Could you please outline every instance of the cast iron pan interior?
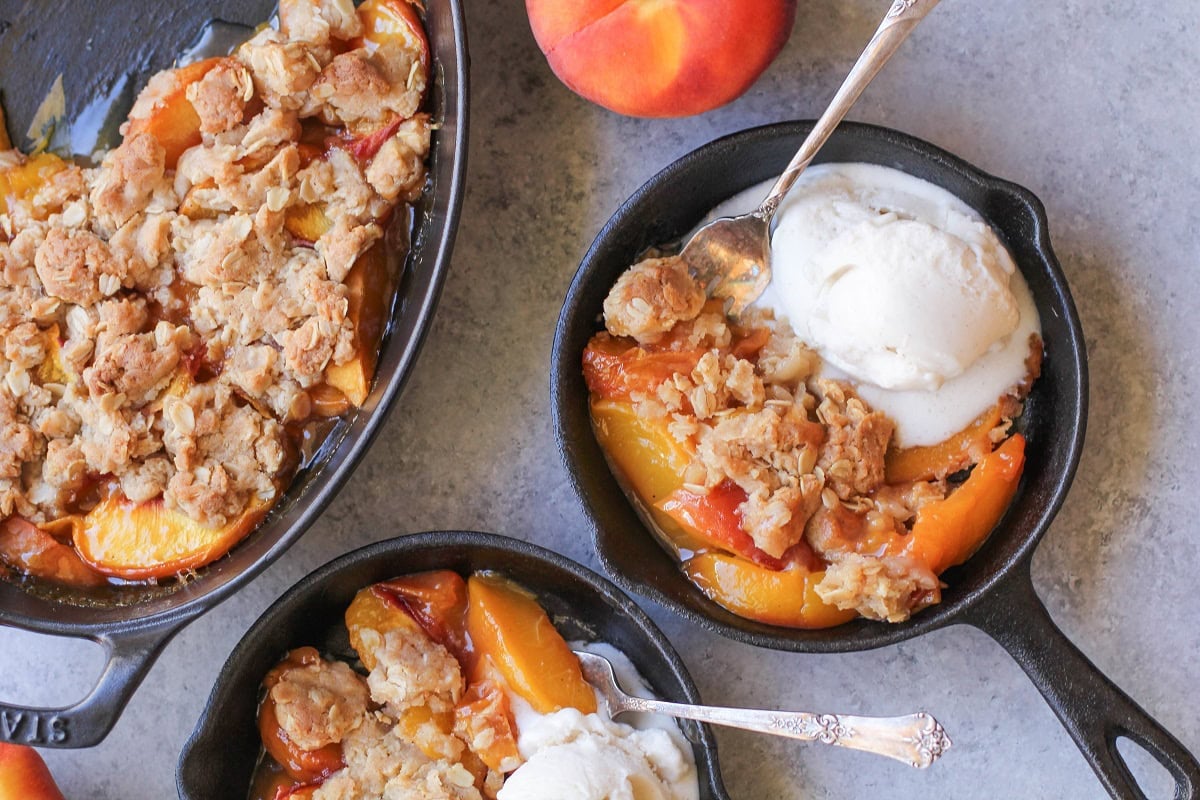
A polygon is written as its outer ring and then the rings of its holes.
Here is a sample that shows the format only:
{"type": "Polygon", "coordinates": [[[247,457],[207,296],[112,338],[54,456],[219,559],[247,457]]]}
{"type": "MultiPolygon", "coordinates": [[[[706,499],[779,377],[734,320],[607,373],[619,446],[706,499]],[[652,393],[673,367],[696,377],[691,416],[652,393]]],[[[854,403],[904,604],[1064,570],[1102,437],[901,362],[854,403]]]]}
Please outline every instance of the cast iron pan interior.
{"type": "MultiPolygon", "coordinates": [[[[465,532],[439,532],[408,535],[372,544],[336,559],[300,581],[267,610],[244,636],[223,667],[201,719],[183,751],[176,776],[181,800],[219,800],[246,795],[260,745],[255,720],[264,674],[291,648],[308,645],[334,653],[351,653],[342,615],[356,592],[371,583],[409,573],[435,569],[451,569],[465,575],[478,570],[495,570],[532,590],[566,639],[607,642],[627,654],[659,698],[698,704],[698,693],[678,654],[650,619],[623,593],[604,578],[551,551],[515,539],[489,534],[465,532]]],[[[681,727],[694,748],[703,800],[729,800],[718,771],[714,736],[706,727],[684,722],[681,727]]]]}
{"type": "Polygon", "coordinates": [[[551,390],[559,450],[589,517],[600,562],[621,586],[657,601],[710,630],[752,645],[803,652],[847,652],[892,644],[955,622],[973,624],[995,637],[1029,673],[1114,796],[1142,796],[1115,748],[1116,737],[1126,735],[1151,751],[1175,776],[1181,793],[1200,791],[1200,768],[1179,743],[1106,679],[1055,627],[1033,590],[1028,568],[1034,548],[1063,501],[1078,462],[1086,425],[1087,373],[1082,332],[1067,284],[1050,246],[1044,207],[1030,191],[986,174],[947,152],[898,132],[865,124],[843,123],[819,153],[815,162],[867,162],[893,167],[946,188],[972,206],[997,230],[1028,282],[1039,308],[1046,348],[1045,364],[1017,426],[1028,439],[1026,467],[1016,498],[989,540],[966,564],[945,572],[943,602],[896,626],[860,619],[832,629],[811,631],[775,627],[739,617],[714,604],[683,576],[672,558],[648,532],[611,473],[591,429],[580,357],[589,338],[601,328],[602,301],[617,278],[646,248],[675,240],[690,231],[711,209],[734,194],[780,173],[811,128],[812,122],[791,122],[751,129],[717,140],[687,155],[652,178],[619,209],[596,238],[568,290],[553,344],[551,390]]]}
{"type": "MultiPolygon", "coordinates": [[[[411,248],[382,347],[375,384],[362,410],[329,440],[314,464],[300,474],[261,526],[227,556],[182,583],[150,591],[131,591],[112,603],[93,605],[59,601],[0,579],[0,623],[54,635],[87,638],[104,645],[109,661],[94,691],[72,707],[31,709],[0,703],[0,714],[17,723],[0,726],[0,739],[56,747],[86,747],[104,738],[161,648],[178,629],[237,590],[289,547],[324,510],[366,449],[401,390],[429,326],[447,268],[461,203],[467,139],[467,61],[464,23],[460,0],[429,0],[426,21],[434,62],[430,96],[431,110],[442,123],[433,140],[428,188],[417,208],[411,248]]],[[[269,0],[236,0],[191,4],[132,0],[122,5],[115,19],[112,5],[77,0],[56,5],[52,14],[44,3],[0,1],[0,83],[14,143],[20,144],[34,111],[61,72],[68,101],[67,118],[75,118],[96,95],[111,95],[128,67],[130,92],[140,89],[149,74],[171,65],[175,56],[192,44],[208,21],[216,19],[253,26],[271,17],[275,4],[269,0]]]]}

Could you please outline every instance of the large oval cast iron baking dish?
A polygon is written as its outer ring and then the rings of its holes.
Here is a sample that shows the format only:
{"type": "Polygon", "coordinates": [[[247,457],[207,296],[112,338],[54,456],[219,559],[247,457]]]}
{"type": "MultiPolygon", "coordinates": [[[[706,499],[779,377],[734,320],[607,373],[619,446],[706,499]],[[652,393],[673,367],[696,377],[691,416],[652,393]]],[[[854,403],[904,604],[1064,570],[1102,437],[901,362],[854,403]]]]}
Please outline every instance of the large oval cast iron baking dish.
{"type": "MultiPolygon", "coordinates": [[[[377,433],[413,367],[431,320],[448,266],[461,204],[466,165],[468,69],[464,19],[460,0],[428,0],[426,22],[432,54],[431,109],[440,124],[433,137],[429,185],[416,210],[411,247],[382,346],[375,383],[363,408],[323,447],[316,461],[301,473],[258,529],[226,556],[176,588],[98,608],[76,605],[32,594],[7,581],[0,581],[0,623],[46,634],[90,639],[107,649],[107,663],[94,689],[80,702],[64,708],[30,708],[0,702],[0,740],[62,748],[93,746],[106,736],[161,649],[179,629],[238,590],[293,544],[333,499],[377,433]]],[[[110,4],[71,2],[49,14],[41,2],[0,2],[0,20],[8,24],[0,35],[0,78],[12,133],[20,133],[60,72],[71,102],[66,116],[73,119],[92,98],[111,92],[124,68],[141,70],[127,76],[130,87],[141,87],[150,73],[169,66],[213,18],[253,26],[270,17],[275,4],[269,0],[172,3],[137,0],[122,4],[116,20],[110,4]]]]}

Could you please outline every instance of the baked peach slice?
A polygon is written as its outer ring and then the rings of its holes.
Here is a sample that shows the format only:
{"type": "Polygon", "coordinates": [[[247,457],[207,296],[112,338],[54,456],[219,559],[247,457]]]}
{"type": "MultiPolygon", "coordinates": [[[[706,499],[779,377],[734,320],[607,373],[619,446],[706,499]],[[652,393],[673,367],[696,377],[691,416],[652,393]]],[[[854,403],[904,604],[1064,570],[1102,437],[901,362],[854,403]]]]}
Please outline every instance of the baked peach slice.
{"type": "Polygon", "coordinates": [[[62,158],[50,153],[42,153],[27,158],[22,164],[0,170],[0,214],[9,213],[11,203],[29,203],[47,182],[56,174],[66,169],[68,165],[62,158]]]}
{"type": "Polygon", "coordinates": [[[806,629],[816,629],[837,626],[857,616],[853,610],[843,611],[825,603],[814,589],[824,576],[824,571],[810,571],[802,567],[778,571],[759,566],[740,557],[716,552],[709,552],[695,556],[684,563],[684,572],[711,600],[739,616],[778,626],[806,629]]]}
{"type": "Polygon", "coordinates": [[[314,244],[333,227],[333,222],[325,212],[325,207],[323,203],[315,204],[302,204],[289,207],[285,214],[284,225],[285,229],[301,242],[310,246],[314,244]]]}
{"type": "Polygon", "coordinates": [[[186,98],[188,87],[204,78],[213,68],[230,59],[222,56],[199,61],[156,76],[146,90],[158,90],[153,99],[144,91],[131,114],[125,134],[126,140],[144,132],[152,135],[163,147],[166,153],[165,164],[168,169],[174,169],[183,152],[202,143],[201,121],[191,102],[186,98]],[[144,99],[149,100],[149,108],[140,108],[144,99]]]}
{"type": "Polygon", "coordinates": [[[527,701],[539,713],[549,713],[572,706],[585,714],[596,711],[595,693],[583,677],[578,660],[536,600],[507,580],[491,575],[472,575],[468,581],[467,630],[479,659],[489,659],[511,689],[527,701]]]}
{"type": "Polygon", "coordinates": [[[901,552],[923,562],[936,574],[965,561],[981,546],[1004,515],[1016,493],[1025,463],[1025,438],[1020,434],[1014,434],[975,466],[967,480],[945,499],[927,504],[920,509],[910,534],[902,539],[901,552]]]}
{"type": "Polygon", "coordinates": [[[494,680],[486,679],[472,683],[456,708],[454,728],[462,740],[471,744],[474,752],[489,769],[502,773],[511,771],[521,764],[521,757],[517,745],[517,735],[508,696],[494,680]]]}
{"type": "Polygon", "coordinates": [[[348,291],[348,316],[354,331],[354,356],[344,364],[330,364],[325,371],[325,383],[342,392],[353,407],[360,407],[367,398],[378,362],[379,350],[391,307],[394,280],[385,245],[379,241],[359,257],[344,280],[348,291]]]}
{"type": "Polygon", "coordinates": [[[68,517],[58,521],[51,526],[40,527],[20,517],[12,517],[0,523],[0,561],[24,574],[70,586],[85,588],[107,585],[106,579],[91,569],[70,546],[59,541],[55,534],[64,534],[69,538],[74,526],[74,520],[68,517]]]}
{"type": "Polygon", "coordinates": [[[384,45],[393,44],[403,49],[421,53],[421,64],[428,70],[430,57],[428,41],[418,12],[419,4],[408,0],[366,0],[356,9],[363,26],[363,35],[352,44],[373,51],[384,45]]]}
{"type": "Polygon", "coordinates": [[[707,349],[675,350],[647,349],[634,344],[628,339],[613,337],[606,334],[598,334],[589,341],[583,356],[583,373],[590,395],[608,400],[630,400],[635,393],[652,395],[663,382],[669,380],[677,373],[690,374],[707,349]]]}
{"type": "Polygon", "coordinates": [[[358,591],[346,611],[344,617],[351,645],[368,671],[373,670],[377,663],[373,648],[366,640],[365,630],[376,631],[381,637],[394,630],[419,630],[420,627],[414,618],[402,607],[370,586],[358,591]]]}
{"type": "Polygon", "coordinates": [[[802,538],[778,557],[774,557],[758,547],[743,526],[743,518],[740,508],[747,499],[747,493],[733,482],[726,480],[706,492],[694,491],[681,486],[656,505],[655,510],[668,516],[690,539],[693,551],[716,549],[735,554],[770,570],[783,570],[792,564],[811,566],[816,561],[811,549],[802,538]]]}
{"type": "Polygon", "coordinates": [[[374,669],[374,657],[364,652],[362,631],[369,628],[385,635],[389,630],[421,628],[431,639],[446,647],[460,662],[468,649],[465,631],[467,596],[466,582],[457,573],[447,570],[434,570],[400,577],[374,584],[358,592],[346,612],[345,619],[352,645],[368,669],[374,669]]]}
{"type": "Polygon", "coordinates": [[[592,401],[590,406],[594,432],[601,447],[639,498],[645,503],[652,506],[666,498],[682,485],[684,472],[691,461],[691,453],[669,433],[665,419],[651,419],[639,414],[631,401],[599,399],[592,401]]]}
{"type": "Polygon", "coordinates": [[[1002,403],[997,403],[978,417],[967,427],[943,442],[933,445],[889,449],[886,455],[886,483],[896,484],[922,480],[939,480],[974,463],[978,463],[993,447],[991,432],[1003,421],[1002,403]]]}
{"type": "Polygon", "coordinates": [[[46,356],[36,369],[34,373],[40,384],[66,384],[70,382],[71,377],[67,370],[61,353],[62,341],[58,325],[54,324],[42,332],[46,356]]]}
{"type": "Polygon", "coordinates": [[[651,117],[678,117],[704,112],[729,102],[745,92],[774,59],[790,36],[796,13],[796,0],[761,3],[731,0],[525,0],[533,34],[554,72],[568,87],[585,98],[621,114],[651,117]]]}
{"type": "Polygon", "coordinates": [[[221,527],[206,526],[179,512],[167,508],[162,498],[136,504],[119,495],[112,495],[101,502],[75,527],[74,542],[76,549],[86,563],[101,574],[131,580],[165,578],[203,566],[221,557],[256,527],[271,506],[270,501],[256,500],[238,517],[221,527]]]}
{"type": "Polygon", "coordinates": [[[41,756],[33,748],[0,741],[0,800],[65,800],[41,756]]]}
{"type": "Polygon", "coordinates": [[[284,771],[272,771],[270,767],[266,767],[255,772],[255,776],[247,800],[311,800],[315,792],[320,786],[320,782],[306,783],[299,783],[284,771]]]}
{"type": "Polygon", "coordinates": [[[300,647],[292,651],[268,673],[263,682],[265,694],[258,710],[258,728],[265,751],[278,763],[291,778],[304,784],[320,780],[344,766],[341,744],[330,744],[315,750],[305,750],[297,746],[288,736],[278,721],[275,702],[271,690],[289,669],[317,664],[322,660],[318,651],[311,647],[300,647]]]}

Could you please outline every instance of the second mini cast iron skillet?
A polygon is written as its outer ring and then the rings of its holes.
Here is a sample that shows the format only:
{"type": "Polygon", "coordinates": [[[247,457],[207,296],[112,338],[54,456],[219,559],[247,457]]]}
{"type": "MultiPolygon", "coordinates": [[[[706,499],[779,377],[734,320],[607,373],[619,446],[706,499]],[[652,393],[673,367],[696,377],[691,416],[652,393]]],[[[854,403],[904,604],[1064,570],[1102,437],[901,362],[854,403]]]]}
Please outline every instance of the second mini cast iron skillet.
{"type": "Polygon", "coordinates": [[[890,645],[951,624],[970,624],[990,634],[1025,669],[1114,798],[1144,798],[1115,744],[1123,736],[1146,748],[1175,777],[1177,799],[1194,798],[1200,791],[1200,765],[1176,739],[1101,673],[1056,627],[1033,588],[1029,570],[1033,552],[1064,499],[1078,463],[1086,425],[1087,374],[1083,335],[1069,289],[1050,245],[1044,207],[1030,191],[986,174],[960,159],[921,140],[881,127],[844,122],[818,156],[816,162],[867,162],[896,168],[949,190],[975,209],[995,228],[1027,280],[1040,312],[1046,351],[1045,364],[1017,426],[1028,439],[1026,468],[1015,500],[987,542],[967,563],[945,572],[943,602],[893,626],[861,619],[831,629],[811,631],[781,628],[741,618],[716,605],[691,584],[643,524],[610,471],[591,428],[580,358],[589,338],[601,328],[602,301],[619,275],[647,248],[680,239],[720,203],[748,187],[778,175],[813,125],[809,122],[790,122],[747,130],[719,139],[681,158],[648,181],[612,217],[588,251],[570,287],[557,325],[552,360],[552,405],[560,453],[589,516],[599,557],[618,584],[663,604],[708,629],[757,646],[803,652],[847,652],[890,645]]]}
{"type": "MultiPolygon", "coordinates": [[[[370,584],[404,574],[446,568],[465,575],[481,570],[495,570],[532,591],[566,639],[609,643],[625,653],[658,697],[679,702],[700,703],[696,687],[669,641],[637,605],[606,579],[551,551],[515,539],[489,534],[457,531],[415,534],[379,542],[344,555],[304,578],[272,605],[244,636],[223,667],[201,719],[183,751],[176,776],[180,800],[222,800],[246,796],[260,746],[256,718],[262,678],[292,648],[309,645],[330,653],[350,652],[343,616],[355,593],[370,584]]],[[[681,729],[691,743],[697,767],[701,800],[729,800],[718,770],[715,739],[707,727],[681,721],[681,729]]]]}

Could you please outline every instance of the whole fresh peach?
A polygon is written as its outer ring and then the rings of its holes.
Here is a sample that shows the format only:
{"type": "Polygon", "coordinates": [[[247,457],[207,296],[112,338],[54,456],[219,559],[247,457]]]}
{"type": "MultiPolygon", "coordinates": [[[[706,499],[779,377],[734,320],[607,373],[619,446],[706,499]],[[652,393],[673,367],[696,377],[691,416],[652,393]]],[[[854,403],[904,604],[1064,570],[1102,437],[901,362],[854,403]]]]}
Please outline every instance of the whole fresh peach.
{"type": "Polygon", "coordinates": [[[532,30],[553,71],[571,90],[600,105],[627,116],[676,117],[701,113],[729,102],[744,93],[774,59],[788,39],[796,17],[796,0],[525,0],[532,30]]]}
{"type": "Polygon", "coordinates": [[[0,742],[0,800],[64,800],[43,760],[33,748],[0,742]]]}

